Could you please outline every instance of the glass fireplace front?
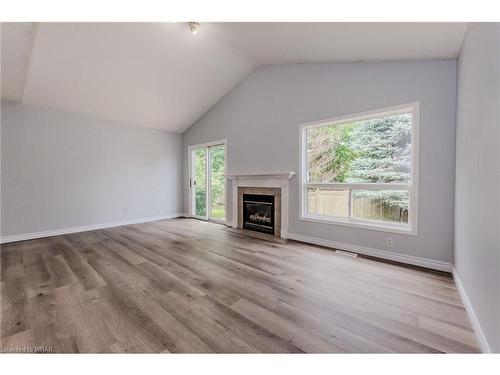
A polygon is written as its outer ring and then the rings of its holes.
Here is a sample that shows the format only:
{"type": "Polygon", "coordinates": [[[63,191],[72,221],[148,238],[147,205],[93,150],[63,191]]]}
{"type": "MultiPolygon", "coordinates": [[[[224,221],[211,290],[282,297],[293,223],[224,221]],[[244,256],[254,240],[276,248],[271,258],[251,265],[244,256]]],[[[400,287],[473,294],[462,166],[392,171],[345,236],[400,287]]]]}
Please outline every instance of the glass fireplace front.
{"type": "Polygon", "coordinates": [[[275,223],[274,212],[274,196],[268,195],[244,194],[243,197],[243,228],[246,229],[275,235],[274,234],[274,227],[275,223]]]}

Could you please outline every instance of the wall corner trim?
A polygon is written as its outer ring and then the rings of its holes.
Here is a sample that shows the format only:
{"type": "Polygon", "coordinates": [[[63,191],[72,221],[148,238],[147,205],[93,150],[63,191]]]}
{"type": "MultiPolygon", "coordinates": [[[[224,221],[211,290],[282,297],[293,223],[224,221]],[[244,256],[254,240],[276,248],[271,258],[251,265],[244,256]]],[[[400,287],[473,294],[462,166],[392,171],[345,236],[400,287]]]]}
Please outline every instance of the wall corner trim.
{"type": "Polygon", "coordinates": [[[343,250],[374,257],[422,267],[451,273],[452,269],[452,264],[446,262],[413,256],[382,250],[355,245],[336,241],[327,240],[315,237],[308,236],[292,233],[288,233],[288,238],[299,241],[314,244],[331,248],[343,250]]]}
{"type": "Polygon", "coordinates": [[[63,228],[45,231],[14,235],[4,236],[0,237],[0,244],[22,241],[40,238],[49,237],[67,234],[83,232],[122,226],[149,222],[182,217],[183,213],[173,213],[175,214],[170,214],[146,217],[134,219],[130,219],[112,222],[75,227],[63,228]]]}
{"type": "Polygon", "coordinates": [[[460,296],[470,320],[472,326],[477,339],[479,343],[480,348],[483,353],[493,353],[487,341],[471,303],[467,295],[462,282],[455,267],[453,267],[452,272],[453,278],[460,296]]]}

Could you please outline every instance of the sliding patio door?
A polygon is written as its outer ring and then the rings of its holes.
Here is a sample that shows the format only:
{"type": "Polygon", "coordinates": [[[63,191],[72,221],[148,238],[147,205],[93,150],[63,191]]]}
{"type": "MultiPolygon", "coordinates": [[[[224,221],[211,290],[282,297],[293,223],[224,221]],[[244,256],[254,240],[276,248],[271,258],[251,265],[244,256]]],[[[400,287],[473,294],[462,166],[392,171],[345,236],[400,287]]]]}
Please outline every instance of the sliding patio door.
{"type": "Polygon", "coordinates": [[[225,152],[225,142],[207,144],[190,147],[190,215],[200,219],[224,222],[226,217],[225,206],[226,189],[225,178],[226,157],[225,152]]]}

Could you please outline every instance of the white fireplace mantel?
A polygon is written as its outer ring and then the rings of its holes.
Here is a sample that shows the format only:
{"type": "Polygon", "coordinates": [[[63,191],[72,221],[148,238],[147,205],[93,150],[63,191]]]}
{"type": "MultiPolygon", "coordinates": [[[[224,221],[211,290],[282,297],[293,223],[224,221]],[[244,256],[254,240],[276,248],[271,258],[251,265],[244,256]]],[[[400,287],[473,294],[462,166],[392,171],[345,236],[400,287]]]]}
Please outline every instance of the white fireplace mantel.
{"type": "Polygon", "coordinates": [[[267,172],[261,173],[236,173],[226,174],[226,177],[231,180],[238,179],[263,179],[270,178],[268,179],[288,180],[292,178],[296,173],[292,171],[287,172],[281,172],[271,173],[267,172]]]}
{"type": "Polygon", "coordinates": [[[238,228],[238,187],[258,187],[281,188],[281,238],[288,238],[288,208],[289,186],[289,181],[296,173],[292,171],[288,172],[281,172],[271,173],[267,172],[263,173],[234,173],[226,174],[226,176],[232,183],[232,228],[238,228]]]}

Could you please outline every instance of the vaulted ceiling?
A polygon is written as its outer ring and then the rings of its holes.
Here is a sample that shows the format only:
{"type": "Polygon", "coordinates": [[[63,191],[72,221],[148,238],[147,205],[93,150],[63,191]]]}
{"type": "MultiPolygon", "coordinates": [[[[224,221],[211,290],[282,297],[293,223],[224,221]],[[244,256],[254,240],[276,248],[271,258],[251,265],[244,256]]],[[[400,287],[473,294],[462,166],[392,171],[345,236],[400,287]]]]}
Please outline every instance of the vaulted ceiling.
{"type": "Polygon", "coordinates": [[[183,132],[257,66],[269,64],[316,63],[434,59],[450,59],[458,56],[466,29],[465,23],[204,23],[196,35],[191,34],[186,23],[2,23],[1,59],[2,99],[9,100],[126,123],[176,132],[183,132]]]}

